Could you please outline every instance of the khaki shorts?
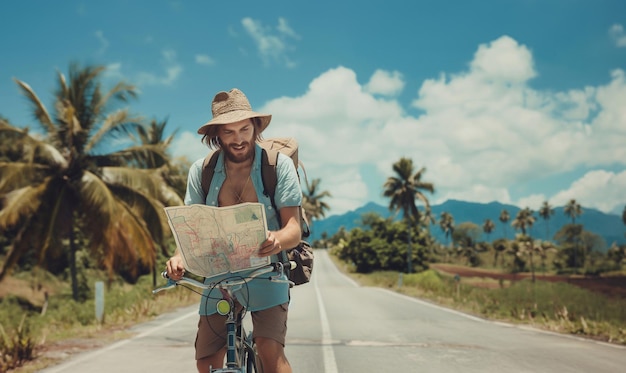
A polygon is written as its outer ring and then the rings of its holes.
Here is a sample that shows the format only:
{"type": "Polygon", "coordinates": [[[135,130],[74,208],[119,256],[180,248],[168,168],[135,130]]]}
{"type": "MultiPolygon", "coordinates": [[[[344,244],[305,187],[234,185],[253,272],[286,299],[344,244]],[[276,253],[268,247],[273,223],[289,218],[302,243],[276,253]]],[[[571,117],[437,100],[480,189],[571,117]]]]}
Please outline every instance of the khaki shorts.
{"type": "MultiPolygon", "coordinates": [[[[200,316],[195,344],[196,353],[195,358],[197,360],[211,356],[226,346],[226,327],[225,322],[227,317],[216,314],[208,316],[200,316]]],[[[253,338],[261,337],[275,340],[284,346],[287,329],[288,303],[284,303],[265,310],[251,312],[253,328],[253,338]]]]}

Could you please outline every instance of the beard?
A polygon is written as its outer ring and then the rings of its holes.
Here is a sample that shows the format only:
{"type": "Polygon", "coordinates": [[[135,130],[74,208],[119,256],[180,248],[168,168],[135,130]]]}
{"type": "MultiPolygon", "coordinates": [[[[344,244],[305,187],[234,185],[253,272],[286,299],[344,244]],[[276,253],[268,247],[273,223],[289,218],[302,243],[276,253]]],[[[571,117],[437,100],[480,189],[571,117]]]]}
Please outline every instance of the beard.
{"type": "Polygon", "coordinates": [[[230,144],[226,146],[222,146],[223,151],[225,156],[227,160],[233,163],[243,163],[250,160],[254,158],[255,148],[252,143],[245,142],[241,144],[230,144]],[[245,146],[245,152],[242,153],[234,149],[238,146],[245,146]]]}

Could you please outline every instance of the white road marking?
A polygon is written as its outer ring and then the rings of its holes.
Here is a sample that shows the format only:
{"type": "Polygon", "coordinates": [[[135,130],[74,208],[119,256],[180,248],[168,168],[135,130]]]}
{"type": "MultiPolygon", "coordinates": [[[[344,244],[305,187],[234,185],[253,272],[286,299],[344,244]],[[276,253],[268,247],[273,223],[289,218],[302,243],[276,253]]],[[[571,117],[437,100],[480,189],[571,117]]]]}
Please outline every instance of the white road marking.
{"type": "Polygon", "coordinates": [[[324,304],[317,282],[317,277],[314,276],[314,280],[313,281],[319,307],[320,319],[322,331],[322,343],[321,341],[323,355],[324,367],[324,373],[337,373],[338,371],[333,348],[332,337],[324,304]]]}

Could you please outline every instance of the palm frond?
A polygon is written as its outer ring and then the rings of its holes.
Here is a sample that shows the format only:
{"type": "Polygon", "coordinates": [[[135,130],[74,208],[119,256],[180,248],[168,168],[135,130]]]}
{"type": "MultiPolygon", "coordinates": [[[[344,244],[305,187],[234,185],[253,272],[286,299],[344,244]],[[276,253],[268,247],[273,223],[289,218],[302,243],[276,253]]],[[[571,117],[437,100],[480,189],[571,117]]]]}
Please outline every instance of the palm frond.
{"type": "Polygon", "coordinates": [[[65,98],[69,97],[69,88],[67,84],[67,81],[64,74],[60,71],[57,70],[57,74],[59,90],[60,95],[65,98]]]}
{"type": "Polygon", "coordinates": [[[119,82],[101,98],[101,102],[105,104],[114,99],[118,100],[122,102],[128,102],[130,98],[137,98],[137,88],[130,84],[123,82],[119,82]]]}
{"type": "Polygon", "coordinates": [[[28,249],[28,244],[22,238],[29,235],[28,234],[27,230],[23,228],[18,231],[8,251],[5,256],[4,261],[0,270],[0,281],[9,273],[17,263],[22,253],[28,249]]]}
{"type": "Polygon", "coordinates": [[[36,164],[23,162],[0,162],[0,173],[3,177],[0,181],[0,195],[26,187],[38,183],[35,181],[43,179],[44,176],[48,174],[48,167],[36,164]]]}
{"type": "Polygon", "coordinates": [[[123,167],[103,167],[101,171],[102,173],[102,180],[109,185],[119,185],[127,187],[131,189],[140,190],[146,195],[155,196],[159,196],[160,190],[159,180],[154,177],[155,170],[147,170],[123,167]]]}
{"type": "Polygon", "coordinates": [[[131,206],[120,199],[116,195],[107,184],[92,172],[84,172],[80,185],[81,210],[87,216],[97,216],[98,218],[85,220],[85,231],[93,245],[92,250],[102,249],[104,253],[103,258],[103,264],[109,273],[113,273],[116,263],[122,263],[132,264],[140,262],[146,265],[153,265],[155,258],[155,246],[146,224],[138,214],[132,210],[131,206]]]}
{"type": "Polygon", "coordinates": [[[4,230],[19,225],[27,217],[35,214],[41,203],[41,198],[46,188],[46,183],[33,186],[28,186],[16,189],[9,193],[4,195],[3,199],[2,210],[0,210],[0,227],[4,230]]]}
{"type": "Polygon", "coordinates": [[[65,133],[66,138],[64,143],[74,147],[75,143],[74,138],[80,135],[82,131],[82,127],[76,115],[77,113],[76,109],[70,101],[66,99],[62,100],[58,100],[55,106],[56,108],[57,118],[60,124],[61,123],[65,133]]]}
{"type": "Polygon", "coordinates": [[[103,121],[97,132],[91,136],[91,137],[84,150],[88,152],[95,148],[103,139],[115,138],[122,134],[128,135],[132,133],[134,129],[138,127],[142,121],[142,117],[136,116],[131,116],[127,110],[119,110],[108,115],[103,121]]]}
{"type": "Polygon", "coordinates": [[[129,147],[119,151],[98,157],[93,158],[97,160],[97,164],[104,166],[109,165],[133,165],[139,168],[159,168],[165,166],[169,163],[169,158],[165,151],[165,147],[160,144],[147,144],[129,147]]]}
{"type": "Polygon", "coordinates": [[[169,229],[163,209],[164,206],[172,206],[183,205],[183,201],[175,191],[164,183],[160,176],[160,170],[144,170],[131,168],[117,167],[104,167],[102,170],[102,179],[112,193],[118,198],[137,211],[140,216],[144,216],[148,221],[150,227],[158,222],[165,230],[169,229]]]}
{"type": "Polygon", "coordinates": [[[70,227],[68,218],[71,214],[73,206],[69,197],[66,181],[58,177],[49,177],[35,186],[29,186],[15,190],[4,197],[3,207],[0,211],[0,228],[17,232],[11,247],[9,257],[3,268],[3,275],[22,256],[27,254],[36,255],[40,263],[44,262],[51,250],[57,253],[62,251],[62,240],[70,227]]]}
{"type": "Polygon", "coordinates": [[[55,133],[55,127],[51,117],[47,110],[41,101],[32,89],[28,84],[20,80],[14,79],[20,88],[22,92],[29,100],[31,104],[34,108],[34,115],[37,120],[44,128],[48,133],[55,133]]]}
{"type": "Polygon", "coordinates": [[[0,121],[0,155],[5,155],[10,151],[15,153],[11,159],[15,161],[34,162],[40,163],[56,167],[63,168],[67,168],[67,161],[64,156],[60,153],[58,149],[48,142],[40,140],[31,136],[28,130],[18,129],[5,122],[0,121]]]}

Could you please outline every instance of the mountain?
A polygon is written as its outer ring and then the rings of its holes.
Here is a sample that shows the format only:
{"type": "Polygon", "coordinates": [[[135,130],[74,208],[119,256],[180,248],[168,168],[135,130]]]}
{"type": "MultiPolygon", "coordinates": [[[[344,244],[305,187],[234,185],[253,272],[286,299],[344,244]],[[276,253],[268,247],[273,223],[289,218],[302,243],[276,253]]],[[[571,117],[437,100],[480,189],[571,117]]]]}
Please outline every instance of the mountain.
{"type": "MultiPolygon", "coordinates": [[[[491,219],[495,224],[495,228],[489,238],[483,236],[483,240],[493,240],[504,236],[504,224],[498,220],[501,212],[506,209],[510,215],[510,219],[506,224],[507,237],[512,238],[516,232],[510,225],[520,208],[512,205],[503,204],[498,202],[482,203],[469,202],[456,200],[448,200],[441,204],[432,206],[433,215],[438,219],[441,213],[445,211],[452,215],[456,226],[464,222],[471,222],[477,224],[481,229],[485,219],[491,219]]],[[[319,239],[325,231],[328,237],[334,235],[342,226],[348,231],[361,225],[362,215],[366,213],[375,213],[384,218],[392,216],[389,208],[370,202],[355,210],[350,211],[342,215],[334,215],[322,220],[313,221],[311,240],[319,239]]],[[[596,234],[604,238],[608,248],[614,242],[621,244],[626,244],[626,238],[624,234],[626,230],[620,216],[601,212],[597,210],[583,207],[583,214],[576,219],[576,224],[582,224],[585,230],[596,234]]],[[[558,230],[565,225],[571,223],[571,219],[565,214],[563,207],[556,207],[552,216],[548,221],[548,228],[545,221],[535,212],[536,221],[529,233],[535,238],[545,240],[549,234],[551,239],[558,230]]],[[[433,225],[430,233],[441,242],[445,242],[445,237],[438,225],[433,225]]],[[[395,218],[401,218],[401,212],[395,218]]]]}

